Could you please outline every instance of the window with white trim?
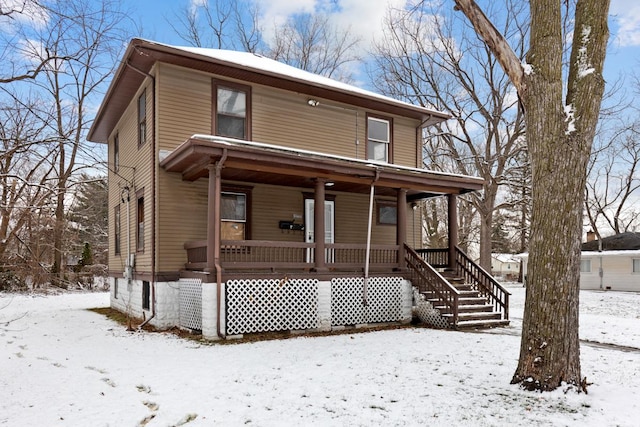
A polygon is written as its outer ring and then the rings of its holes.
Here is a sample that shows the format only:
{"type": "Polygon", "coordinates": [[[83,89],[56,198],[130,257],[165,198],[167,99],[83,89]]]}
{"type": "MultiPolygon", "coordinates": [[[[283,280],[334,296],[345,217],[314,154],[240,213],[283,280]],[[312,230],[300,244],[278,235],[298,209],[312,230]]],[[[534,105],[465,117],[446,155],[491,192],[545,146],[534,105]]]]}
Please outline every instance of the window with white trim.
{"type": "Polygon", "coordinates": [[[635,273],[640,273],[640,258],[634,258],[636,259],[632,259],[632,272],[635,273]]]}
{"type": "Polygon", "coordinates": [[[583,273],[591,273],[591,260],[589,259],[582,259],[580,262],[580,272],[583,273]]]}

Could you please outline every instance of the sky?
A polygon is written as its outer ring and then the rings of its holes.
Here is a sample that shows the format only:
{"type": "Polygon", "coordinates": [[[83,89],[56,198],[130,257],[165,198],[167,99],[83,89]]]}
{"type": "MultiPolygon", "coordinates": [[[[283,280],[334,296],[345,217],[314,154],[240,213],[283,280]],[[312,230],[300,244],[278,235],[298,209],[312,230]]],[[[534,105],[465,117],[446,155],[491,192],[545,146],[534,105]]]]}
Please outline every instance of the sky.
{"type": "MultiPolygon", "coordinates": [[[[290,14],[318,10],[331,10],[330,15],[333,23],[348,29],[362,39],[364,48],[369,47],[373,38],[382,36],[382,27],[381,22],[387,8],[380,5],[392,5],[400,8],[406,0],[269,0],[255,0],[259,5],[262,12],[262,24],[264,28],[271,28],[274,23],[283,22],[290,14]]],[[[611,0],[609,28],[611,33],[605,68],[605,77],[607,81],[613,81],[623,72],[640,66],[640,0],[611,0]]],[[[141,36],[160,42],[179,45],[185,44],[175,33],[168,24],[167,20],[176,20],[176,14],[188,7],[195,6],[211,0],[137,0],[131,4],[132,18],[142,24],[144,32],[141,36]]],[[[453,0],[443,0],[450,2],[453,6],[453,0]]]]}

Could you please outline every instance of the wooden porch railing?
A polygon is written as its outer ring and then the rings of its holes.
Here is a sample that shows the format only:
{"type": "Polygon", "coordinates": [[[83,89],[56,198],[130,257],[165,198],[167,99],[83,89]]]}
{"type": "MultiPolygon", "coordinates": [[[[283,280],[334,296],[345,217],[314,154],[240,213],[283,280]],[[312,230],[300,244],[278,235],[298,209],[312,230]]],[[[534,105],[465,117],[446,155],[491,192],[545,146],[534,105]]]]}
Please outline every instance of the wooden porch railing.
{"type": "MultiPolygon", "coordinates": [[[[286,269],[299,270],[310,269],[314,267],[315,250],[315,243],[275,241],[241,240],[227,240],[221,242],[220,264],[226,270],[241,269],[286,269]]],[[[364,268],[366,256],[366,246],[362,244],[325,244],[325,259],[327,267],[333,269],[360,271],[364,268]]],[[[370,252],[370,265],[372,269],[389,269],[398,267],[398,245],[371,245],[370,252]]],[[[207,249],[207,240],[185,242],[184,247],[187,252],[186,270],[202,270],[206,267],[207,249]]]]}
{"type": "Polygon", "coordinates": [[[415,252],[420,255],[423,260],[435,268],[445,268],[449,267],[449,253],[448,249],[444,248],[438,248],[436,249],[416,249],[415,252]]]}
{"type": "Polygon", "coordinates": [[[412,283],[417,286],[420,292],[430,292],[438,299],[440,303],[446,307],[446,311],[452,314],[451,322],[455,326],[458,322],[458,312],[460,292],[454,287],[431,265],[425,261],[421,255],[405,244],[406,261],[412,283]]]}
{"type": "Polygon", "coordinates": [[[458,247],[456,247],[456,264],[458,272],[464,277],[466,282],[476,285],[481,295],[487,297],[489,301],[493,306],[495,311],[502,313],[502,317],[505,321],[509,319],[509,297],[510,293],[488,273],[481,267],[474,262],[458,247]]]}

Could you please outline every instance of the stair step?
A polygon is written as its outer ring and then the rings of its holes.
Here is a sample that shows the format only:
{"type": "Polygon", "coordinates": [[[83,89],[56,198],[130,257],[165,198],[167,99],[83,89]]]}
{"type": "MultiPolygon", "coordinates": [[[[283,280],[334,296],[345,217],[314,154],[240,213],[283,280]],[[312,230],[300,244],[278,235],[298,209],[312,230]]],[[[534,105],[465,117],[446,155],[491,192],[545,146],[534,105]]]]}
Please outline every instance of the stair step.
{"type": "MultiPolygon", "coordinates": [[[[487,320],[501,319],[502,316],[500,312],[496,312],[490,311],[492,312],[470,312],[460,313],[459,311],[458,318],[458,322],[464,321],[487,320]]],[[[453,315],[449,313],[445,314],[442,314],[442,317],[451,318],[453,315]]]]}
{"type": "Polygon", "coordinates": [[[484,305],[487,303],[487,299],[483,297],[462,297],[457,301],[459,301],[459,305],[484,305]]]}
{"type": "Polygon", "coordinates": [[[504,326],[508,326],[510,322],[509,320],[497,319],[491,319],[489,320],[470,320],[458,321],[458,324],[456,326],[457,329],[480,329],[497,327],[504,326]]]}
{"type": "MultiPolygon", "coordinates": [[[[463,313],[467,313],[471,312],[476,313],[493,312],[493,306],[489,304],[482,304],[484,305],[476,304],[470,305],[458,305],[458,312],[459,314],[463,313]]],[[[447,306],[439,305],[434,304],[434,308],[439,310],[443,314],[450,312],[447,306]]]]}

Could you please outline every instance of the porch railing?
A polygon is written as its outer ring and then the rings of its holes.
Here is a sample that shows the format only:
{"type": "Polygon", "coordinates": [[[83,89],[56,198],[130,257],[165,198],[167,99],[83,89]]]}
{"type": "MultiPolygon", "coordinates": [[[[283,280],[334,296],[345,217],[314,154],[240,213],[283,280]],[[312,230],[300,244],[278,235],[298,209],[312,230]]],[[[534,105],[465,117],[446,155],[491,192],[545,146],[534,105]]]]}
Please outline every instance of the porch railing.
{"type": "MultiPolygon", "coordinates": [[[[221,242],[220,262],[222,267],[228,270],[239,269],[310,269],[315,267],[315,243],[276,241],[242,240],[226,240],[221,242]]],[[[366,258],[366,246],[362,244],[325,244],[325,263],[328,268],[335,269],[357,271],[362,271],[364,267],[366,258]]],[[[386,269],[398,267],[398,245],[370,245],[370,268],[375,269],[386,269]]],[[[187,262],[185,267],[190,270],[202,270],[206,267],[207,255],[207,240],[186,242],[184,247],[187,252],[187,262]]]]}
{"type": "Polygon", "coordinates": [[[471,283],[477,285],[479,291],[482,296],[486,297],[493,306],[494,310],[502,313],[502,317],[505,321],[509,319],[509,292],[488,273],[481,267],[471,260],[460,248],[456,247],[456,265],[458,273],[462,275],[467,283],[471,283]]]}
{"type": "Polygon", "coordinates": [[[422,255],[405,244],[406,261],[412,283],[417,287],[421,293],[428,292],[432,294],[434,298],[438,300],[438,304],[442,304],[445,308],[445,311],[452,314],[451,322],[455,326],[458,322],[458,312],[460,292],[447,281],[433,266],[426,262],[422,255]]]}
{"type": "Polygon", "coordinates": [[[415,252],[426,262],[435,268],[445,268],[449,267],[449,252],[447,248],[438,248],[436,249],[416,249],[415,252]]]}

